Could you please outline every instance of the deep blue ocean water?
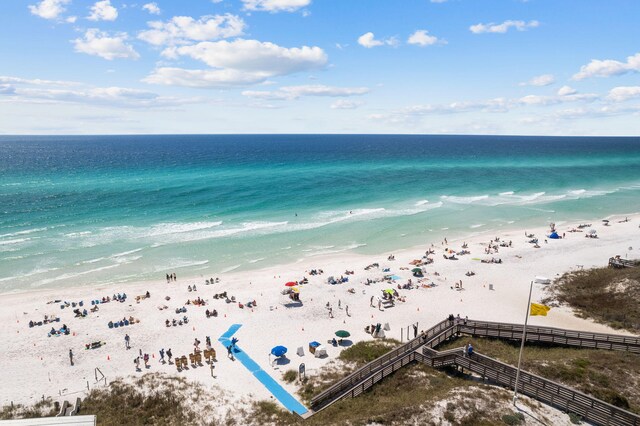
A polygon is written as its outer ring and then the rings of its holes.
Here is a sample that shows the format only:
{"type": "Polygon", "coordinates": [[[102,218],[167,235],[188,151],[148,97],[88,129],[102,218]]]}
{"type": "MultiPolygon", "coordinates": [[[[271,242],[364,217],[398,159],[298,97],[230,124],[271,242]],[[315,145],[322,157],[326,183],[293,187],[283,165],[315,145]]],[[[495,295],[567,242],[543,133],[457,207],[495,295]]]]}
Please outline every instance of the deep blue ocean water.
{"type": "Polygon", "coordinates": [[[569,220],[595,220],[609,215],[640,212],[640,138],[587,138],[464,136],[328,135],[281,135],[165,136],[0,137],[0,291],[109,282],[123,282],[159,278],[171,270],[188,276],[211,276],[234,269],[253,269],[276,263],[287,263],[319,255],[351,251],[374,254],[462,235],[569,220]]]}

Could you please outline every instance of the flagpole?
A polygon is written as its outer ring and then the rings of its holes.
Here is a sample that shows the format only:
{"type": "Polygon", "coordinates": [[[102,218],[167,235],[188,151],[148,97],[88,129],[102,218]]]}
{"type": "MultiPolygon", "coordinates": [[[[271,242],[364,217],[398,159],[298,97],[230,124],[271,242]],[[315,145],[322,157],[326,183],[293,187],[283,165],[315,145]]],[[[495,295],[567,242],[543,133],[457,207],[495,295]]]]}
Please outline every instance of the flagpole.
{"type": "Polygon", "coordinates": [[[520,351],[518,359],[516,379],[515,378],[514,392],[513,403],[515,406],[517,399],[517,394],[521,363],[522,356],[524,345],[526,338],[526,329],[528,321],[530,305],[532,293],[532,289],[533,281],[531,281],[530,286],[530,290],[526,309],[526,313],[523,331],[520,351]]]}

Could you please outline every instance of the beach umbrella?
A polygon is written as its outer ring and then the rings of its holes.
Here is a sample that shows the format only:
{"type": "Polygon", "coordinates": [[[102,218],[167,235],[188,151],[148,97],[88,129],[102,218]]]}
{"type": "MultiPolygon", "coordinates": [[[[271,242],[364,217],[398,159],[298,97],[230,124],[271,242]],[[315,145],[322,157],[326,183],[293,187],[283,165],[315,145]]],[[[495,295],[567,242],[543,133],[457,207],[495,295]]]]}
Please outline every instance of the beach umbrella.
{"type": "Polygon", "coordinates": [[[413,273],[422,272],[422,269],[417,267],[415,268],[413,268],[412,271],[413,273]]]}
{"type": "Polygon", "coordinates": [[[291,287],[292,292],[295,293],[299,293],[300,291],[301,290],[297,287],[291,287]]]}
{"type": "Polygon", "coordinates": [[[389,294],[393,294],[392,295],[394,294],[394,290],[392,289],[386,289],[383,291],[389,294]]]}
{"type": "Polygon", "coordinates": [[[595,234],[598,232],[594,229],[591,229],[587,232],[590,234],[595,234]]]}
{"type": "Polygon", "coordinates": [[[288,282],[284,285],[288,287],[293,287],[299,285],[295,282],[288,282]]]}
{"type": "Polygon", "coordinates": [[[335,334],[336,336],[342,338],[346,338],[350,336],[350,333],[347,331],[343,330],[339,330],[335,332],[335,334]]]}
{"type": "Polygon", "coordinates": [[[276,346],[271,350],[271,354],[277,357],[280,357],[287,353],[287,348],[283,346],[276,346]]]}

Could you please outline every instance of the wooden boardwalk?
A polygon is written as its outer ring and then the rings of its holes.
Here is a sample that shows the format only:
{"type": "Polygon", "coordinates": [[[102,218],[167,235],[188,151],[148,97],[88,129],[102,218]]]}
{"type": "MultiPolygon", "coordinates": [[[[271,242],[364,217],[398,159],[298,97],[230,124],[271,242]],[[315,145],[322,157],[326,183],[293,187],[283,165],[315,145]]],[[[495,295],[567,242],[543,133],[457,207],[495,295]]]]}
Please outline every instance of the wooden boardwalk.
{"type": "Polygon", "coordinates": [[[631,268],[636,267],[636,263],[633,261],[625,259],[623,259],[619,257],[610,257],[608,263],[608,267],[611,268],[615,268],[619,269],[624,268],[631,268]]]}
{"type": "MultiPolygon", "coordinates": [[[[438,352],[435,348],[442,343],[462,334],[513,340],[521,340],[523,326],[518,324],[468,320],[444,320],[428,330],[422,335],[395,349],[359,369],[330,387],[312,399],[310,415],[323,409],[344,398],[356,397],[392,373],[413,362],[421,362],[437,368],[452,365],[469,370],[498,384],[512,388],[515,384],[515,368],[481,354],[476,354],[470,358],[464,357],[461,348],[442,352],[438,352]]],[[[521,393],[563,410],[577,414],[593,424],[602,425],[629,425],[640,426],[640,416],[609,404],[568,387],[529,373],[521,371],[518,387],[521,393]]],[[[626,351],[640,354],[640,337],[596,333],[591,333],[548,327],[527,326],[527,341],[539,342],[585,348],[626,351]]]]}

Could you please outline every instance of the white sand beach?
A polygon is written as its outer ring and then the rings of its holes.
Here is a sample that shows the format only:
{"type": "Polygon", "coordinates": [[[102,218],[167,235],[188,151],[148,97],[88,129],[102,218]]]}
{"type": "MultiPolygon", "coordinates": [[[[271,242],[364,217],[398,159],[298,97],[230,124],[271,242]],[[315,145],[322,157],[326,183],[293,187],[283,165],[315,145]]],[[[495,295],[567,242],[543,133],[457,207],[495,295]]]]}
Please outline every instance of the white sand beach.
{"type": "MultiPolygon", "coordinates": [[[[148,371],[179,375],[223,390],[231,401],[247,402],[258,399],[270,399],[271,395],[240,362],[230,360],[218,338],[234,324],[242,324],[236,335],[239,345],[264,370],[291,392],[295,389],[281,380],[282,373],[305,362],[307,375],[312,375],[337,356],[342,347],[327,346],[328,358],[316,358],[308,352],[308,343],[313,340],[326,344],[338,329],[349,330],[353,342],[374,338],[363,330],[372,323],[390,324],[386,337],[401,340],[401,329],[417,322],[419,330],[426,329],[451,314],[477,319],[513,322],[523,322],[530,282],[539,275],[553,279],[570,270],[605,266],[610,256],[634,257],[639,235],[640,216],[636,215],[621,223],[625,217],[610,217],[610,227],[599,221],[580,232],[568,232],[580,223],[564,223],[556,226],[563,239],[544,241],[550,228],[541,222],[539,229],[514,230],[496,235],[481,235],[468,240],[428,241],[422,246],[394,252],[395,260],[387,260],[390,253],[377,256],[341,255],[319,257],[288,265],[270,267],[257,271],[221,274],[215,284],[205,286],[205,277],[178,277],[176,282],[168,283],[163,275],[153,282],[95,287],[66,288],[0,295],[0,321],[5,325],[0,332],[4,348],[0,353],[0,399],[3,403],[32,403],[48,395],[55,399],[74,398],[95,385],[95,369],[99,368],[109,382],[117,377],[142,375],[135,370],[134,359],[141,352],[151,355],[148,371]],[[213,376],[207,365],[177,373],[174,365],[159,363],[159,349],[171,349],[175,358],[193,352],[194,339],[200,339],[202,349],[209,335],[217,355],[213,376]],[[434,283],[436,287],[407,289],[396,288],[412,278],[410,261],[421,258],[433,245],[433,264],[424,266],[425,276],[418,285],[434,283]],[[100,310],[76,319],[72,307],[60,308],[61,302],[85,302],[81,310],[92,308],[90,301],[125,292],[128,297],[125,303],[111,302],[98,305],[100,310]],[[369,303],[388,288],[395,288],[405,301],[397,301],[393,307],[381,310],[369,303]],[[300,280],[304,277],[310,282],[299,286],[302,304],[295,304],[282,292],[287,282],[300,280]],[[270,349],[278,344],[288,347],[289,364],[271,365],[270,349]],[[459,251],[465,241],[471,253],[450,261],[443,258],[445,247],[459,251]],[[498,236],[501,242],[512,242],[512,247],[499,247],[499,253],[485,254],[487,243],[498,236]],[[110,329],[107,323],[132,316],[140,321],[136,324],[110,329]],[[61,322],[29,328],[29,321],[42,321],[45,315],[57,315],[61,322]],[[389,273],[401,277],[396,283],[377,282],[365,286],[366,279],[378,279],[389,273]],[[326,283],[329,276],[340,277],[347,270],[354,272],[345,283],[334,285],[326,283]],[[63,323],[69,327],[70,335],[47,337],[52,325],[59,329],[63,323]],[[166,327],[165,320],[179,319],[188,316],[188,324],[166,327]],[[212,296],[226,291],[237,303],[228,303],[212,296]],[[534,248],[524,232],[536,234],[541,248],[534,248]],[[206,302],[205,306],[185,305],[186,300],[199,298],[206,302]],[[98,340],[107,344],[95,349],[85,349],[85,345],[98,340]],[[205,318],[206,309],[218,311],[217,318],[205,318]],[[589,229],[595,229],[599,238],[584,238],[589,229]],[[150,297],[136,303],[135,297],[149,291],[150,297]],[[131,350],[125,349],[124,334],[130,335],[131,350]],[[255,299],[257,306],[240,308],[238,302],[245,304],[255,299]],[[309,275],[310,269],[323,269],[323,275],[309,275]],[[503,260],[501,264],[480,262],[492,258],[503,260]],[[70,366],[68,354],[73,349],[75,366],[70,366]],[[295,354],[298,347],[304,348],[304,357],[295,354]],[[380,268],[363,269],[376,261],[380,268]],[[184,307],[188,312],[176,314],[174,309],[184,307]],[[452,288],[461,279],[463,290],[452,288]],[[188,292],[188,286],[196,284],[197,291],[188,292]],[[332,306],[333,318],[328,314],[327,303],[332,306]],[[467,271],[475,271],[475,276],[465,276],[467,271]]],[[[575,317],[568,308],[553,308],[546,317],[532,317],[529,323],[596,332],[615,332],[606,326],[575,317]]],[[[534,284],[532,301],[539,301],[544,295],[545,285],[534,284]]]]}

